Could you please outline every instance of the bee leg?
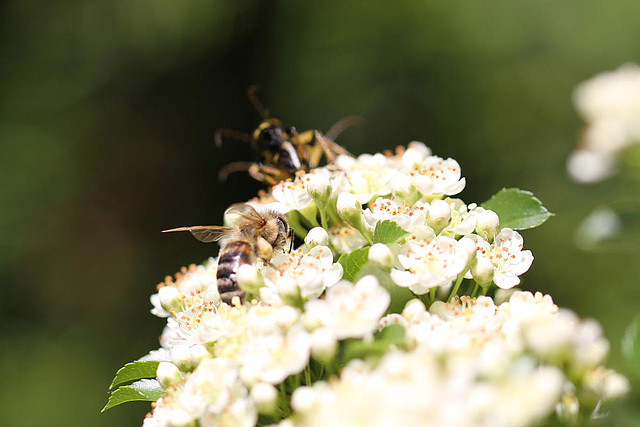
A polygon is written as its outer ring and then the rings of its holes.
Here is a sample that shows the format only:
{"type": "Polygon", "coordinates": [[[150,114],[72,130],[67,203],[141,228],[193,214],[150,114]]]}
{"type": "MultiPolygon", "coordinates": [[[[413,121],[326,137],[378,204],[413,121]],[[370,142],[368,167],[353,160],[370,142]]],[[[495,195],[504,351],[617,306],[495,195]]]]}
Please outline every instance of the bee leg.
{"type": "Polygon", "coordinates": [[[271,258],[272,258],[273,254],[273,247],[267,240],[260,236],[257,238],[256,242],[257,254],[259,258],[263,260],[263,262],[268,263],[271,258]]]}
{"type": "Polygon", "coordinates": [[[232,173],[243,171],[248,171],[256,164],[251,162],[235,162],[229,164],[225,166],[219,171],[218,178],[220,182],[225,182],[228,176],[232,173]]]}

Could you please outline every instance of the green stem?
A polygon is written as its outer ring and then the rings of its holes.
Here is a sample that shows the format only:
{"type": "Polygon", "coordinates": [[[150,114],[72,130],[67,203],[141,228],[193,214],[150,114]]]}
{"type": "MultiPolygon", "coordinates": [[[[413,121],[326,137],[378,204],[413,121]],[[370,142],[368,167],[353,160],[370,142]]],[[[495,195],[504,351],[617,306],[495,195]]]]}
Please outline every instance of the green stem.
{"type": "Polygon", "coordinates": [[[324,206],[320,207],[318,209],[320,213],[321,224],[322,228],[323,228],[328,231],[329,229],[327,218],[326,207],[324,206]]]}
{"type": "Polygon", "coordinates": [[[310,369],[309,365],[307,365],[304,370],[305,384],[306,386],[310,386],[311,384],[311,376],[310,369]]]}
{"type": "Polygon", "coordinates": [[[438,287],[436,287],[429,290],[430,307],[433,303],[434,303],[436,294],[438,290],[438,287]]]}
{"type": "Polygon", "coordinates": [[[476,282],[474,286],[473,290],[471,294],[471,297],[476,297],[479,287],[478,283],[476,282]]]}
{"type": "Polygon", "coordinates": [[[464,273],[460,273],[455,284],[452,289],[448,299],[447,298],[447,302],[451,302],[457,293],[460,287],[462,281],[464,277],[464,273]]]}

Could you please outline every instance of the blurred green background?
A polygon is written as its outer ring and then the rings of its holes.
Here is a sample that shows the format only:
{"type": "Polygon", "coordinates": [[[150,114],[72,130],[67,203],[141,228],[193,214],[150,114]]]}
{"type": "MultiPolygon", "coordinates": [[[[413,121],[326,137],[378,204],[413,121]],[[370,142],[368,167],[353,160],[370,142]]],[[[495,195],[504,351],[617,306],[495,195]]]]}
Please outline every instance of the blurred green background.
{"type": "MultiPolygon", "coordinates": [[[[241,173],[222,186],[215,177],[222,164],[247,159],[247,146],[229,140],[221,150],[212,142],[215,129],[222,127],[251,131],[260,118],[244,96],[248,85],[260,84],[259,96],[274,115],[301,129],[325,129],[348,115],[361,115],[365,123],[344,133],[338,141],[354,153],[375,152],[414,140],[424,141],[440,156],[457,158],[468,181],[462,199],[481,203],[503,186],[532,190],[557,215],[541,228],[522,233],[536,259],[522,287],[551,293],[557,303],[601,321],[612,346],[608,364],[637,380],[619,352],[624,328],[638,311],[640,261],[635,250],[589,254],[577,250],[572,239],[577,223],[595,207],[637,193],[639,185],[621,177],[589,187],[569,182],[564,166],[582,125],[571,104],[571,92],[578,82],[628,61],[640,62],[640,1],[612,0],[607,2],[503,0],[499,1],[412,0],[380,1],[193,0],[17,1],[0,2],[0,357],[3,385],[0,389],[0,418],[5,426],[137,426],[149,408],[147,403],[130,404],[99,414],[107,398],[107,387],[117,368],[157,347],[164,321],[151,316],[149,298],[164,276],[215,253],[216,247],[159,233],[163,228],[198,223],[219,223],[225,206],[251,198],[261,186],[241,173]]],[[[601,425],[640,425],[640,400],[636,394],[611,409],[613,415],[601,425]]]]}

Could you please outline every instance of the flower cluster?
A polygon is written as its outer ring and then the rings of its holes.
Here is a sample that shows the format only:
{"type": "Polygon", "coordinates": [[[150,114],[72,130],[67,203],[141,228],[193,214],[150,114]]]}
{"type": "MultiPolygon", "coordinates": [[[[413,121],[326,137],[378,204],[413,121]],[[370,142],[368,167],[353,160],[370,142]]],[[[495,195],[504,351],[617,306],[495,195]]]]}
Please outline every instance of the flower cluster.
{"type": "Polygon", "coordinates": [[[463,297],[451,303],[433,304],[429,312],[419,300],[410,301],[400,315],[389,315],[381,320],[381,328],[390,324],[400,324],[407,330],[406,339],[411,351],[390,350],[375,364],[358,359],[349,363],[337,378],[297,389],[292,396],[292,406],[301,416],[293,422],[281,425],[311,426],[398,425],[473,426],[526,426],[531,425],[557,411],[566,418],[575,417],[579,409],[579,402],[613,398],[625,392],[628,387],[626,380],[618,374],[598,368],[608,347],[597,325],[591,322],[580,322],[572,312],[557,309],[548,295],[515,292],[508,301],[496,306],[490,297],[473,298],[463,297]]]}
{"type": "MultiPolygon", "coordinates": [[[[411,142],[407,149],[399,148],[395,155],[367,154],[358,157],[340,156],[331,167],[316,169],[295,179],[277,184],[270,193],[252,202],[257,206],[261,205],[288,214],[296,231],[304,238],[310,228],[321,227],[329,233],[329,245],[336,254],[349,253],[357,249],[369,246],[384,238],[377,231],[383,222],[390,222],[404,234],[390,244],[391,279],[397,286],[408,288],[416,295],[433,294],[440,288],[450,288],[452,284],[466,275],[486,291],[492,282],[505,290],[520,284],[519,276],[528,270],[533,260],[531,252],[523,249],[523,238],[518,232],[509,228],[501,228],[497,214],[476,204],[465,204],[461,199],[451,198],[463,190],[466,182],[456,160],[437,157],[423,143],[411,142]]],[[[377,255],[388,256],[374,251],[371,255],[375,263],[377,255]]]]}
{"type": "Polygon", "coordinates": [[[610,176],[616,171],[617,157],[622,150],[631,145],[640,143],[640,67],[634,64],[625,64],[617,70],[601,74],[580,84],[574,92],[574,103],[579,113],[588,125],[584,131],[580,147],[569,157],[567,167],[572,178],[581,183],[588,183],[600,181],[610,176]]]}
{"type": "MultiPolygon", "coordinates": [[[[242,265],[234,278],[247,297],[230,305],[221,302],[216,286],[217,260],[213,258],[165,279],[151,298],[154,314],[168,320],[160,341],[162,349],[142,358],[140,363],[157,363],[156,380],[140,379],[138,387],[157,388],[159,394],[143,426],[162,427],[275,424],[284,426],[377,425],[529,426],[551,417],[572,422],[593,410],[598,403],[623,395],[629,387],[625,378],[601,366],[609,348],[596,321],[581,321],[574,313],[557,307],[549,296],[513,291],[534,260],[515,227],[502,226],[500,212],[455,198],[466,186],[457,161],[434,156],[424,144],[414,142],[394,153],[338,157],[334,163],[273,186],[272,190],[249,202],[256,210],[271,209],[286,213],[290,225],[304,242],[292,251],[277,252],[268,262],[242,265]]],[[[521,191],[534,204],[539,201],[521,191]]]]}

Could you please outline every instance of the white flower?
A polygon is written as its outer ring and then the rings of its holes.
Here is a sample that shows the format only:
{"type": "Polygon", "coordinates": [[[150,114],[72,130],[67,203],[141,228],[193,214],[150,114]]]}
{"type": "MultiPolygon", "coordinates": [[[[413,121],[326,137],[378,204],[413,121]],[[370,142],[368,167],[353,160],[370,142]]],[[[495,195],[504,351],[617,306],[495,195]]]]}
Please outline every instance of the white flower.
{"type": "Polygon", "coordinates": [[[260,335],[254,336],[241,352],[238,359],[243,366],[249,366],[259,372],[258,380],[275,385],[282,382],[290,375],[300,373],[308,363],[311,345],[311,336],[301,327],[294,327],[284,334],[278,333],[260,335]]]}
{"type": "Polygon", "coordinates": [[[630,391],[630,385],[628,379],[612,370],[601,367],[598,367],[586,375],[584,379],[584,384],[586,388],[600,399],[607,401],[622,397],[630,391]]]}
{"type": "Polygon", "coordinates": [[[453,198],[446,198],[445,201],[448,202],[451,210],[451,219],[448,225],[440,234],[444,235],[448,235],[452,237],[465,236],[472,233],[476,226],[476,216],[485,209],[479,207],[475,204],[466,205],[462,200],[453,198]]]}
{"type": "Polygon", "coordinates": [[[428,292],[430,288],[448,285],[466,268],[468,260],[467,252],[456,250],[457,240],[444,236],[439,236],[432,240],[409,240],[403,247],[398,257],[399,262],[405,270],[392,269],[391,278],[397,285],[410,288],[413,292],[420,295],[428,292]]]}
{"type": "Polygon", "coordinates": [[[582,248],[587,250],[596,248],[601,243],[618,235],[622,230],[622,222],[620,217],[613,209],[606,207],[599,207],[594,210],[580,225],[576,231],[575,236],[576,244],[582,248]]]}
{"type": "Polygon", "coordinates": [[[303,176],[298,176],[292,181],[281,181],[273,187],[271,193],[278,205],[267,205],[271,208],[275,208],[280,212],[285,213],[291,210],[300,210],[309,206],[313,200],[307,190],[306,185],[310,178],[310,173],[303,176]]]}
{"type": "Polygon", "coordinates": [[[361,233],[352,227],[348,226],[338,226],[329,228],[329,236],[332,246],[338,254],[345,253],[349,253],[356,249],[361,248],[368,244],[367,240],[363,237],[361,233]]]}
{"type": "Polygon", "coordinates": [[[375,230],[376,224],[383,221],[388,220],[394,221],[399,226],[406,231],[412,233],[420,226],[426,226],[426,215],[429,205],[418,201],[414,206],[410,206],[405,202],[397,203],[392,197],[379,197],[373,202],[368,204],[368,208],[364,210],[364,217],[367,227],[372,230],[375,230]]]}
{"type": "Polygon", "coordinates": [[[200,426],[215,425],[225,419],[233,419],[236,425],[253,426],[257,420],[257,412],[248,396],[248,391],[240,381],[235,363],[231,360],[220,357],[203,361],[193,373],[187,379],[181,391],[175,398],[179,405],[192,416],[200,420],[200,426]]]}
{"type": "Polygon", "coordinates": [[[369,155],[371,154],[363,154],[356,158],[345,156],[339,156],[336,160],[335,164],[338,169],[344,171],[348,182],[347,187],[349,192],[353,194],[359,202],[363,204],[368,202],[376,196],[383,196],[391,193],[391,184],[392,180],[397,174],[397,168],[393,160],[381,154],[369,155]]]}
{"type": "Polygon", "coordinates": [[[450,158],[445,160],[436,156],[429,156],[423,159],[417,158],[408,167],[405,163],[404,172],[410,175],[414,184],[417,188],[424,196],[439,195],[454,195],[459,193],[464,189],[466,182],[464,178],[461,178],[461,170],[459,164],[455,160],[450,158]]]}
{"type": "Polygon", "coordinates": [[[604,73],[582,83],[575,89],[574,96],[575,106],[586,121],[593,121],[601,118],[612,117],[623,117],[636,118],[640,117],[640,67],[634,64],[625,64],[617,70],[604,73]]]}
{"type": "Polygon", "coordinates": [[[327,246],[317,245],[305,253],[302,247],[291,253],[278,253],[271,259],[271,266],[267,266],[264,271],[264,276],[267,289],[262,288],[261,292],[277,292],[279,285],[284,277],[295,280],[299,288],[302,298],[307,299],[316,298],[321,295],[324,289],[333,285],[341,279],[343,271],[341,264],[333,262],[333,256],[331,251],[327,246]]]}
{"type": "Polygon", "coordinates": [[[573,152],[567,162],[568,173],[577,181],[581,183],[597,182],[608,177],[614,173],[616,168],[616,155],[629,144],[640,143],[640,67],[634,64],[625,64],[617,70],[601,74],[578,85],[574,92],[574,104],[579,113],[588,124],[583,134],[580,148],[573,152]]]}
{"type": "Polygon", "coordinates": [[[180,272],[176,273],[175,277],[167,276],[164,281],[158,285],[159,289],[158,293],[151,296],[151,301],[154,308],[150,311],[155,315],[159,317],[165,317],[174,316],[183,311],[203,303],[208,304],[215,304],[220,301],[216,283],[216,277],[217,263],[212,257],[203,265],[198,265],[192,264],[188,268],[183,267],[180,272]]]}
{"type": "Polygon", "coordinates": [[[495,237],[491,244],[486,240],[476,236],[477,247],[477,251],[476,255],[478,260],[485,257],[492,263],[495,269],[493,279],[494,283],[501,289],[509,289],[519,284],[520,280],[518,276],[527,271],[530,267],[533,261],[533,256],[530,250],[522,250],[523,246],[523,239],[519,233],[509,228],[503,228],[495,237]]]}
{"type": "Polygon", "coordinates": [[[324,300],[311,300],[305,303],[305,315],[319,320],[321,324],[331,329],[339,340],[350,337],[363,337],[375,331],[378,321],[389,305],[390,297],[387,291],[380,285],[374,276],[364,276],[355,285],[345,281],[340,282],[332,287],[327,292],[324,300]]]}
{"type": "Polygon", "coordinates": [[[569,155],[567,162],[567,169],[569,174],[576,182],[585,184],[601,181],[613,175],[616,170],[616,161],[614,157],[610,155],[582,149],[578,149],[569,155]]]}
{"type": "MultiPolygon", "coordinates": [[[[219,338],[222,333],[224,327],[215,305],[211,303],[203,303],[179,313],[176,317],[178,328],[178,333],[185,344],[189,345],[202,344],[215,341],[219,338]]],[[[177,344],[177,341],[172,344],[177,344]]]]}

